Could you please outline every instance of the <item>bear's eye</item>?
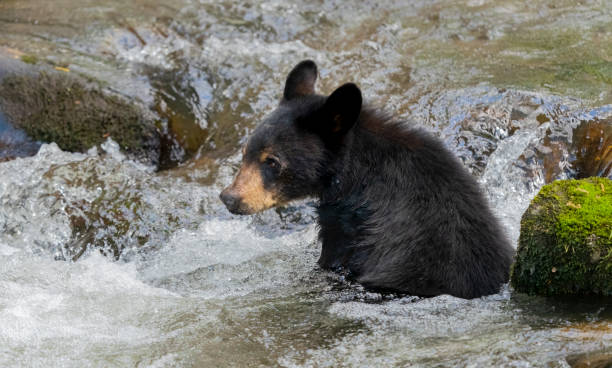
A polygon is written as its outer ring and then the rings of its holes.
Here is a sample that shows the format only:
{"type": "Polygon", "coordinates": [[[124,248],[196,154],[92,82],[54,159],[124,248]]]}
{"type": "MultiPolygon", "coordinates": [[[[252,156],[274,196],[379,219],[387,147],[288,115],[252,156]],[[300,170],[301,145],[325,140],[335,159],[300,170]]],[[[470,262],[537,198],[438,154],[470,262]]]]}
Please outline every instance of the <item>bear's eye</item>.
{"type": "Polygon", "coordinates": [[[277,157],[271,156],[267,156],[264,162],[265,165],[276,170],[280,169],[281,167],[280,161],[277,157]]]}

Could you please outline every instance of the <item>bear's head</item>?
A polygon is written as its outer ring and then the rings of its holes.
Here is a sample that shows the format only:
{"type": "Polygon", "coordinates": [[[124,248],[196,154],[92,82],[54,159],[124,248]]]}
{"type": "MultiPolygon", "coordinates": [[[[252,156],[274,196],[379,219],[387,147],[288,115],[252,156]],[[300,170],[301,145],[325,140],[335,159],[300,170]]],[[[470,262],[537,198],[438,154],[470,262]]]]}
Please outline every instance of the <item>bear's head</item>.
{"type": "Polygon", "coordinates": [[[288,75],[284,89],[283,97],[278,107],[258,125],[243,148],[242,165],[233,183],[222,191],[220,197],[230,212],[237,214],[252,214],[297,199],[318,194],[323,184],[327,166],[342,146],[346,136],[356,122],[361,111],[362,101],[361,91],[355,84],[349,83],[341,86],[328,96],[315,94],[315,84],[317,77],[317,66],[312,60],[306,60],[299,63],[288,75]]]}

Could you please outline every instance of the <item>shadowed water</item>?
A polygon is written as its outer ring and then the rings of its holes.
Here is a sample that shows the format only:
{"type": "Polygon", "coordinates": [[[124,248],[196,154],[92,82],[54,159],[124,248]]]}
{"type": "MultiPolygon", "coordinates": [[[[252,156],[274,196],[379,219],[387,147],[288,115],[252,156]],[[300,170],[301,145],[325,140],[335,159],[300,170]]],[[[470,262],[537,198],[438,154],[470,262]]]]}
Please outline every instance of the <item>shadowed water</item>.
{"type": "Polygon", "coordinates": [[[14,128],[9,124],[3,114],[0,111],[0,161],[2,161],[16,157],[29,156],[33,155],[38,151],[40,144],[29,139],[25,133],[14,128]]]}
{"type": "Polygon", "coordinates": [[[506,287],[497,295],[467,301],[447,296],[426,299],[372,294],[316,267],[319,251],[312,202],[306,201],[246,218],[229,215],[218,199],[219,191],[232,180],[241,158],[239,148],[255,124],[278,103],[286,73],[299,60],[312,57],[320,67],[319,89],[327,93],[346,81],[357,81],[367,98],[413,124],[422,125],[440,137],[478,179],[515,245],[521,215],[541,186],[555,179],[596,175],[612,177],[612,88],[612,7],[606,1],[367,1],[351,3],[330,0],[302,3],[260,0],[254,2],[192,1],[3,0],[0,4],[0,56],[65,69],[98,82],[105,90],[141,100],[181,144],[172,153],[181,166],[161,172],[126,159],[112,138],[86,153],[64,153],[54,144],[43,144],[36,155],[0,163],[0,366],[127,367],[226,367],[517,366],[568,367],[566,357],[590,352],[609,353],[612,349],[612,306],[609,300],[556,300],[518,295],[506,287]]]}

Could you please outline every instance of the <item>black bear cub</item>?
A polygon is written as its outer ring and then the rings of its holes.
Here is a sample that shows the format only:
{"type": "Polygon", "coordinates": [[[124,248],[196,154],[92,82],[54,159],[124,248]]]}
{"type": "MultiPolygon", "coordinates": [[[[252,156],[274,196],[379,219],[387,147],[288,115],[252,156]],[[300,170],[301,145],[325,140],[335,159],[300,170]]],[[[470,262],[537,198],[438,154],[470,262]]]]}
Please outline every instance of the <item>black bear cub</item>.
{"type": "Polygon", "coordinates": [[[507,282],[514,251],[489,207],[475,180],[452,153],[436,138],[425,131],[398,121],[362,103],[361,90],[353,83],[344,84],[328,96],[316,94],[314,88],[318,69],[313,61],[307,60],[299,63],[288,75],[279,107],[257,126],[244,148],[242,165],[233,183],[221,192],[221,199],[233,214],[250,214],[283,204],[293,199],[313,196],[319,199],[317,210],[322,248],[319,264],[323,268],[347,272],[355,280],[369,289],[425,296],[448,294],[463,298],[473,298],[498,292],[502,284],[507,282]]]}

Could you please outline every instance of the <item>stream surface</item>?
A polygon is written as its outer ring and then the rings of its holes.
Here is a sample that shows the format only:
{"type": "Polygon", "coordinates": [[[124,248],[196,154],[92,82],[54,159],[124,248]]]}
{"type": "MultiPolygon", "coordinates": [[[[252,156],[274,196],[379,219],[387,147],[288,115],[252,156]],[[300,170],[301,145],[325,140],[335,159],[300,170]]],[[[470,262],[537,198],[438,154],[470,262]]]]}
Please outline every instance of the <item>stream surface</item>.
{"type": "Polygon", "coordinates": [[[357,81],[367,99],[412,124],[421,125],[438,135],[480,181],[496,213],[516,246],[522,214],[541,186],[553,180],[594,175],[612,176],[612,1],[390,0],[289,2],[285,1],[139,0],[0,0],[0,51],[98,81],[107,91],[136,99],[157,114],[163,127],[174,134],[176,168],[160,171],[125,158],[112,138],[85,153],[63,152],[54,143],[40,145],[12,129],[0,114],[0,151],[14,160],[0,160],[0,366],[7,367],[407,367],[569,367],[566,357],[612,354],[612,302],[608,300],[558,300],[520,295],[506,286],[498,294],[469,301],[447,296],[426,299],[370,293],[315,265],[320,251],[311,200],[241,218],[229,214],[217,197],[222,188],[230,183],[241,159],[240,148],[257,122],[277,105],[287,72],[304,57],[314,59],[320,67],[319,90],[328,93],[344,82],[357,81]]]}

